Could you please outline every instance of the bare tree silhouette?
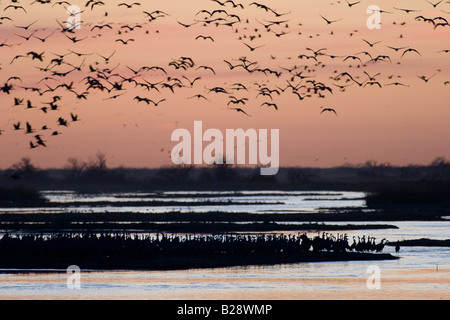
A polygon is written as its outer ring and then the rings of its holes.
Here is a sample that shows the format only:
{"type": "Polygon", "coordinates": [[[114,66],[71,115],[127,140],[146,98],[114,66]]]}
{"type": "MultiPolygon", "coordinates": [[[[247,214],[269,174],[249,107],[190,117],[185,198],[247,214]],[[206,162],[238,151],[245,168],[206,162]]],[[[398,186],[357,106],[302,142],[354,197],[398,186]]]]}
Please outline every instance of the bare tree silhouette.
{"type": "Polygon", "coordinates": [[[289,183],[293,185],[299,185],[313,182],[313,181],[316,177],[314,173],[311,170],[303,168],[290,168],[287,172],[287,178],[289,183]]]}
{"type": "Polygon", "coordinates": [[[165,183],[169,183],[182,184],[188,182],[191,177],[191,172],[194,166],[191,165],[184,164],[176,166],[163,167],[159,169],[157,174],[155,178],[157,182],[165,183]]]}
{"type": "Polygon", "coordinates": [[[34,177],[39,170],[38,168],[33,165],[31,159],[28,157],[23,157],[20,162],[13,164],[11,168],[14,172],[12,177],[15,178],[30,178],[34,177]]]}
{"type": "Polygon", "coordinates": [[[66,177],[67,178],[71,180],[76,180],[81,178],[87,167],[87,164],[79,159],[79,158],[74,157],[70,157],[67,161],[67,165],[65,167],[66,172],[67,170],[66,177]]]}

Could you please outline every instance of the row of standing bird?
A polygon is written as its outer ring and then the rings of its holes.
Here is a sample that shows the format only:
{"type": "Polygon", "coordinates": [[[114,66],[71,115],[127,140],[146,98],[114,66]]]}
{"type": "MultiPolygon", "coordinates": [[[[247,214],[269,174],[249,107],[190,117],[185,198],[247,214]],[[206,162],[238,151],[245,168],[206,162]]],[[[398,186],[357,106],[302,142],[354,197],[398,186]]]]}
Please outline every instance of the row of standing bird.
{"type": "Polygon", "coordinates": [[[377,243],[373,237],[358,237],[358,242],[354,236],[354,242],[350,245],[346,234],[336,236],[324,232],[312,238],[308,237],[306,233],[294,235],[278,234],[219,234],[207,235],[149,234],[103,233],[99,234],[89,233],[64,233],[48,235],[37,234],[19,235],[4,234],[0,241],[0,254],[29,254],[33,255],[46,254],[69,254],[93,255],[118,254],[177,254],[181,255],[190,254],[194,255],[211,254],[241,254],[262,253],[266,254],[287,253],[329,252],[340,253],[355,251],[356,252],[381,252],[387,241],[383,239],[377,243]]]}

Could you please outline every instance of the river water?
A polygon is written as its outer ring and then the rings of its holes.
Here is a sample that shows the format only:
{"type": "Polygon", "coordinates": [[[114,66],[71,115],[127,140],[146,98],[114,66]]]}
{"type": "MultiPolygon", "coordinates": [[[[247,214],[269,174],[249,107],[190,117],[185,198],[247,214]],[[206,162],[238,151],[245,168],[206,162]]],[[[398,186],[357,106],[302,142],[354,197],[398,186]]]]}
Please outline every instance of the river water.
{"type": "MultiPolygon", "coordinates": [[[[68,275],[65,270],[0,270],[0,299],[450,299],[450,248],[436,247],[402,247],[397,254],[392,247],[386,246],[383,251],[401,257],[397,260],[383,261],[328,262],[290,264],[173,271],[86,270],[81,266],[79,290],[67,284],[68,275]],[[380,276],[379,289],[372,287],[368,281],[373,274],[374,265],[380,276]]],[[[175,211],[190,212],[206,212],[210,211],[265,213],[284,212],[299,212],[306,213],[325,212],[333,208],[361,208],[361,214],[370,214],[370,210],[365,207],[364,194],[359,192],[276,192],[272,191],[262,192],[217,193],[213,192],[168,192],[145,194],[140,193],[114,194],[79,194],[69,191],[49,191],[43,193],[50,201],[65,204],[64,206],[33,209],[14,208],[0,209],[0,213],[11,212],[17,213],[44,212],[64,213],[69,212],[145,212],[159,213],[175,211]],[[136,202],[150,200],[161,202],[167,201],[169,205],[139,206],[136,202]],[[199,203],[194,206],[182,205],[194,199],[199,203]],[[133,206],[127,206],[126,202],[132,202],[133,206]],[[114,204],[120,200],[120,207],[114,204]],[[203,206],[201,201],[209,201],[203,206]]],[[[351,231],[346,232],[351,242],[352,237],[370,235],[380,241],[383,237],[390,241],[426,238],[443,240],[450,238],[450,220],[427,222],[385,222],[381,221],[365,223],[384,223],[396,225],[399,229],[386,229],[351,231]]]]}

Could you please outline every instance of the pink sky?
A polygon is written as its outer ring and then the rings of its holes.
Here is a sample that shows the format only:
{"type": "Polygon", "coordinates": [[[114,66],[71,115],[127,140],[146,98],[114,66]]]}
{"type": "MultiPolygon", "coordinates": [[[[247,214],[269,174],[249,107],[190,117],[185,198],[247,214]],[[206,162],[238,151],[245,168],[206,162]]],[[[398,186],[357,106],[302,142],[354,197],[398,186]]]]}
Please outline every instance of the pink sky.
{"type": "MultiPolygon", "coordinates": [[[[20,76],[24,82],[12,81],[14,85],[46,87],[74,81],[75,92],[83,92],[89,65],[105,68],[119,67],[114,71],[124,76],[133,75],[125,66],[137,69],[141,66],[163,66],[172,77],[202,78],[191,88],[175,89],[175,95],[164,89],[159,92],[134,89],[134,85],[126,85],[126,91],[108,93],[91,90],[87,101],[75,99],[75,95],[62,89],[42,96],[16,87],[10,94],[0,93],[0,157],[0,168],[7,168],[27,155],[40,167],[63,167],[70,156],[86,160],[100,151],[107,154],[109,166],[154,167],[171,164],[169,152],[176,143],[169,141],[174,128],[193,129],[193,120],[202,120],[204,128],[233,129],[280,129],[280,166],[304,166],[327,167],[373,160],[400,165],[429,163],[438,156],[450,157],[449,101],[450,53],[437,53],[450,47],[450,26],[434,29],[431,24],[415,20],[417,16],[450,18],[450,5],[444,2],[435,9],[427,2],[395,1],[395,7],[422,10],[408,14],[393,8],[393,1],[377,1],[377,5],[393,14],[382,14],[382,30],[369,30],[366,26],[366,9],[373,2],[363,1],[349,9],[345,1],[264,1],[266,5],[281,13],[292,12],[279,18],[244,1],[245,9],[224,7],[208,0],[191,2],[174,0],[145,2],[131,9],[116,6],[123,1],[108,1],[104,7],[84,8],[85,1],[77,3],[86,11],[82,13],[82,29],[76,31],[75,37],[88,39],[74,45],[58,31],[44,43],[35,38],[25,41],[15,34],[28,35],[37,28],[36,36],[43,37],[50,34],[58,27],[55,20],[63,21],[68,17],[61,6],[25,5],[27,14],[10,9],[3,11],[7,4],[0,5],[2,15],[11,17],[14,22],[4,20],[0,27],[0,43],[5,42],[13,47],[0,47],[0,85],[11,76],[20,76]],[[288,74],[279,67],[308,66],[311,71],[307,74],[333,88],[333,93],[321,98],[316,96],[300,101],[287,91],[271,100],[257,95],[255,81],[272,89],[285,86],[288,74]],[[44,67],[59,54],[67,53],[68,49],[93,54],[87,57],[82,72],[76,71],[63,80],[36,83],[49,74],[39,71],[35,66],[44,67]],[[311,54],[307,47],[315,49],[326,48],[325,53],[340,56],[352,55],[367,50],[373,55],[390,55],[393,63],[377,62],[359,68],[342,59],[318,58],[325,66],[296,58],[301,54],[311,54]],[[242,23],[233,27],[198,24],[186,30],[176,22],[191,23],[200,9],[224,9],[241,17],[242,23]],[[229,88],[234,82],[241,82],[252,89],[232,93],[237,97],[250,99],[243,108],[252,117],[227,109],[228,95],[207,94],[209,88],[219,86],[229,88]],[[229,69],[222,59],[231,61],[243,56],[263,67],[283,71],[281,78],[229,69]],[[362,71],[375,75],[384,88],[369,86],[361,88],[354,84],[342,93],[333,83],[345,84],[345,80],[330,79],[345,70],[362,81],[368,77],[362,71]],[[45,125],[51,128],[48,133],[37,130],[48,146],[29,150],[29,142],[34,140],[33,135],[11,129],[20,120],[23,128],[28,120],[36,130],[45,125]],[[184,56],[192,58],[197,65],[213,66],[217,74],[202,70],[176,70],[167,63],[184,56]],[[117,35],[123,24],[146,23],[144,11],[160,10],[170,14],[131,32],[117,35]],[[265,30],[256,20],[263,21],[289,19],[288,28],[283,24],[272,29],[277,32],[285,30],[290,33],[279,38],[265,30]],[[60,103],[61,110],[45,114],[38,109],[57,94],[63,97],[60,103]],[[44,52],[44,62],[21,57],[10,65],[13,56],[31,51],[44,52]],[[64,129],[57,125],[56,120],[60,116],[70,120],[70,113],[78,114],[81,120],[64,129]],[[27,111],[24,105],[13,107],[15,97],[30,99],[38,108],[27,111]],[[132,100],[137,95],[165,101],[156,107],[132,100]],[[410,52],[403,57],[385,46],[416,48],[422,56],[410,52]],[[107,29],[90,31],[93,25],[112,21],[113,30],[107,29]],[[330,113],[320,114],[322,106],[334,108],[339,116],[330,113]],[[211,102],[187,98],[195,94],[204,94],[211,102]],[[194,39],[200,34],[213,36],[215,42],[194,39]],[[279,110],[260,106],[265,101],[277,103],[279,110]],[[332,20],[344,19],[329,26],[321,19],[320,14],[332,20]],[[119,38],[136,40],[126,46],[114,41],[119,38]],[[117,50],[108,65],[98,54],[107,56],[117,50]],[[252,52],[245,47],[243,41],[254,46],[265,46],[252,52]],[[38,20],[28,31],[15,27],[29,24],[38,20]],[[396,81],[403,83],[410,87],[385,86],[396,81]],[[437,75],[427,83],[417,77],[437,75]],[[372,42],[381,41],[371,49],[362,38],[372,42]],[[125,94],[114,100],[104,100],[113,94],[125,94]],[[49,135],[55,130],[63,133],[55,138],[49,135]],[[247,37],[260,34],[261,38],[250,41],[247,37]]],[[[138,78],[154,82],[165,79],[160,72],[145,72],[138,78]]],[[[78,66],[85,59],[71,55],[63,59],[78,66]]],[[[53,68],[61,72],[71,70],[68,65],[53,68]]]]}

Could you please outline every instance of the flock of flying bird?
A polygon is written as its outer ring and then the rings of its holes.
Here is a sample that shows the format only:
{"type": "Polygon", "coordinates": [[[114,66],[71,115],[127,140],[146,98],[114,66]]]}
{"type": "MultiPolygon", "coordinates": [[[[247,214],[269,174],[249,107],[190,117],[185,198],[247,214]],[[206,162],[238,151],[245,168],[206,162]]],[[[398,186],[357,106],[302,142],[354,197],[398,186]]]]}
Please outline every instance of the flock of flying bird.
{"type": "MultiPolygon", "coordinates": [[[[251,118],[246,105],[256,100],[260,106],[279,110],[281,104],[277,101],[281,95],[290,95],[299,103],[305,99],[324,98],[335,93],[346,91],[351,85],[357,88],[394,86],[405,87],[410,85],[400,81],[401,75],[387,75],[382,81],[380,72],[371,75],[365,67],[378,64],[399,64],[411,57],[422,58],[421,48],[404,45],[400,46],[356,37],[359,30],[354,30],[348,35],[365,47],[362,51],[346,55],[331,54],[327,48],[306,48],[296,57],[288,57],[282,61],[273,54],[268,54],[264,62],[254,56],[263,52],[278,39],[294,34],[312,39],[322,34],[304,34],[301,23],[292,21],[292,12],[277,10],[259,2],[241,3],[231,0],[204,0],[212,9],[203,9],[196,12],[191,21],[179,21],[165,11],[149,9],[155,3],[100,1],[88,0],[80,11],[73,11],[67,15],[67,21],[56,20],[54,28],[36,28],[39,19],[33,19],[25,25],[16,24],[14,20],[19,14],[28,16],[29,7],[38,6],[67,8],[71,5],[68,1],[32,0],[25,6],[18,0],[11,0],[5,5],[0,3],[0,28],[8,28],[12,33],[11,38],[0,40],[1,61],[0,68],[0,99],[5,106],[11,100],[13,109],[22,108],[56,116],[49,124],[37,129],[31,120],[14,121],[10,129],[33,136],[29,144],[30,149],[47,146],[45,137],[61,135],[60,130],[80,120],[73,110],[63,113],[62,101],[67,101],[66,105],[87,101],[89,96],[98,93],[104,94],[103,100],[115,100],[123,96],[137,104],[159,107],[169,100],[168,95],[188,91],[187,100],[211,102],[215,96],[225,97],[227,108],[251,118]],[[219,58],[214,66],[198,63],[195,57],[182,56],[170,59],[163,65],[132,66],[129,60],[125,63],[117,57],[122,47],[133,45],[139,40],[132,35],[140,32],[150,36],[150,29],[156,34],[160,34],[158,21],[175,20],[180,31],[198,29],[203,31],[191,40],[213,46],[219,41],[211,30],[222,28],[235,37],[242,47],[242,55],[230,58],[219,58]],[[104,9],[111,6],[122,11],[124,16],[128,13],[141,15],[142,22],[129,24],[112,22],[106,22],[109,18],[108,10],[103,13],[103,21],[86,23],[81,18],[86,12],[104,9]],[[107,33],[115,35],[115,49],[106,55],[91,51],[89,41],[93,38],[101,43],[107,33]],[[5,75],[1,70],[5,68],[12,70],[21,62],[34,64],[34,76],[26,79],[16,74],[5,75]],[[329,62],[342,66],[346,70],[339,70],[337,66],[328,79],[331,85],[318,79],[319,70],[326,68],[329,62]],[[213,83],[225,72],[236,73],[239,79],[249,79],[231,84],[213,83]],[[258,12],[258,18],[252,18],[245,15],[250,8],[258,12]],[[61,52],[55,52],[45,47],[50,44],[61,46],[61,52]],[[19,50],[35,43],[36,50],[19,50]],[[372,50],[382,48],[387,53],[375,54],[372,50]],[[5,60],[7,53],[11,53],[11,60],[5,60]],[[38,80],[30,84],[31,78],[38,80]]],[[[427,1],[433,14],[414,9],[394,7],[390,10],[380,10],[383,15],[398,13],[416,23],[429,24],[432,31],[450,27],[447,16],[450,2],[442,0],[434,3],[427,1]]],[[[330,28],[328,35],[333,36],[335,31],[331,27],[340,23],[345,18],[332,19],[321,14],[316,18],[330,28]]],[[[347,7],[349,11],[364,6],[363,1],[350,2],[346,0],[333,3],[347,7]]],[[[416,76],[426,84],[442,70],[436,69],[433,74],[416,76]]],[[[322,106],[319,113],[337,113],[335,108],[322,106]]],[[[450,48],[444,48],[435,53],[441,56],[450,53],[450,48]]],[[[408,22],[392,22],[401,28],[408,22]]],[[[0,127],[0,136],[6,129],[0,127]]]]}

